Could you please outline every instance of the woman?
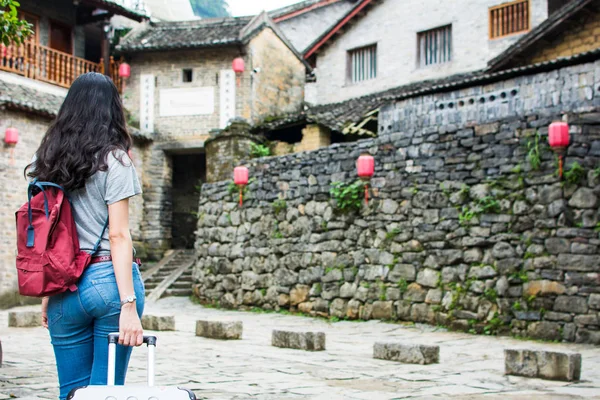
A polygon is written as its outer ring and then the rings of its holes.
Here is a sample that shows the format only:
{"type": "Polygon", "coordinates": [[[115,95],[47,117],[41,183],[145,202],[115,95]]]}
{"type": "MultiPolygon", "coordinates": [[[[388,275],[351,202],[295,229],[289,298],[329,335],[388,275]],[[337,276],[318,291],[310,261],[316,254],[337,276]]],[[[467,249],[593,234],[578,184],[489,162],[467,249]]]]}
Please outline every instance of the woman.
{"type": "Polygon", "coordinates": [[[74,81],[55,120],[49,128],[35,154],[34,161],[25,170],[28,177],[59,184],[64,187],[70,198],[81,249],[91,253],[101,235],[100,246],[78,283],[78,289],[44,299],[42,305],[43,323],[49,330],[56,358],[60,389],[60,399],[64,400],[72,388],[88,385],[106,385],[107,379],[108,344],[107,335],[113,331],[120,334],[117,352],[116,383],[123,385],[132,346],[142,345],[143,333],[140,320],[144,305],[144,289],[138,266],[132,262],[133,249],[129,228],[129,198],[141,193],[141,187],[134,167],[128,155],[132,140],[127,130],[121,101],[116,87],[108,77],[97,73],[86,73],[74,81]],[[108,218],[108,230],[104,230],[108,218]]]}

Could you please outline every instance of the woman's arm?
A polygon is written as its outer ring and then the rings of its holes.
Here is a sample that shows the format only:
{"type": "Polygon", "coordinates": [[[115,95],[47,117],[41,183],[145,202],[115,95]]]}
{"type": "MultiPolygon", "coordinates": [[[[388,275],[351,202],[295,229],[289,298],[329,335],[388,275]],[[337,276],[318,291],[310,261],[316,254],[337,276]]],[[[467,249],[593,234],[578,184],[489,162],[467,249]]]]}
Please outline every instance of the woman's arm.
{"type": "MultiPolygon", "coordinates": [[[[133,253],[132,242],[129,227],[129,200],[125,199],[116,202],[108,206],[109,220],[109,238],[111,249],[111,253],[120,299],[122,300],[131,295],[135,295],[132,272],[133,253]]],[[[124,304],[121,310],[119,329],[119,343],[126,346],[138,346],[142,344],[143,340],[143,331],[136,307],[136,302],[124,304]]]]}

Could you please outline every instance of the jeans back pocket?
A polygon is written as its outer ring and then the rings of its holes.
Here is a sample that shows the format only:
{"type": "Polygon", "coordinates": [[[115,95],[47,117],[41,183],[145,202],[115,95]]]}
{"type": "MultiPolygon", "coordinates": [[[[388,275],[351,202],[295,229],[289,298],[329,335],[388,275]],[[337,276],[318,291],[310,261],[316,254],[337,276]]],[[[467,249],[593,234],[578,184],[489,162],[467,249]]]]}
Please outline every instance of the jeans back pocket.
{"type": "Polygon", "coordinates": [[[105,278],[95,279],[91,280],[92,285],[104,302],[106,306],[112,307],[117,309],[121,309],[120,301],[120,297],[117,284],[115,277],[107,277],[105,278]]]}

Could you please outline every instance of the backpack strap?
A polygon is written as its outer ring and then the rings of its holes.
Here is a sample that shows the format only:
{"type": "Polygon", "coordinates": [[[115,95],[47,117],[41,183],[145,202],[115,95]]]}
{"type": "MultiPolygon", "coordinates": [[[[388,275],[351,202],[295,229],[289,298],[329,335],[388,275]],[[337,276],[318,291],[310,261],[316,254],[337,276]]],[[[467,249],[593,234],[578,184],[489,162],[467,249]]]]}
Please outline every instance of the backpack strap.
{"type": "Polygon", "coordinates": [[[44,188],[37,180],[33,180],[28,186],[28,220],[29,224],[27,230],[27,241],[26,246],[30,248],[34,246],[35,240],[35,236],[34,229],[32,221],[32,213],[31,202],[33,195],[33,189],[37,187],[41,190],[44,198],[44,208],[45,214],[47,219],[49,219],[49,213],[48,200],[44,188]]]}
{"type": "Polygon", "coordinates": [[[107,228],[109,223],[109,221],[108,216],[107,218],[101,233],[93,249],[93,251],[91,254],[92,256],[97,253],[98,250],[102,239],[107,228]]]}

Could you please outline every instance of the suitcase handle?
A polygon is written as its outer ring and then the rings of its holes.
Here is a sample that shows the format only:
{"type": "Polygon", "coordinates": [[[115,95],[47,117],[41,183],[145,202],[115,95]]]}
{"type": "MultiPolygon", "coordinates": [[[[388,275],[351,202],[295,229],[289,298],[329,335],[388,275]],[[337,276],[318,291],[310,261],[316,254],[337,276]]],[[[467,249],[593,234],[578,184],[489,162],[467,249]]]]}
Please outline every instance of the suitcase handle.
{"type": "MultiPolygon", "coordinates": [[[[107,386],[115,386],[116,364],[116,347],[118,343],[119,333],[110,333],[108,336],[109,347],[108,358],[107,386]]],[[[147,344],[148,349],[147,370],[147,380],[148,386],[154,386],[155,372],[155,352],[157,337],[150,335],[144,335],[143,339],[143,343],[147,344]]]]}

